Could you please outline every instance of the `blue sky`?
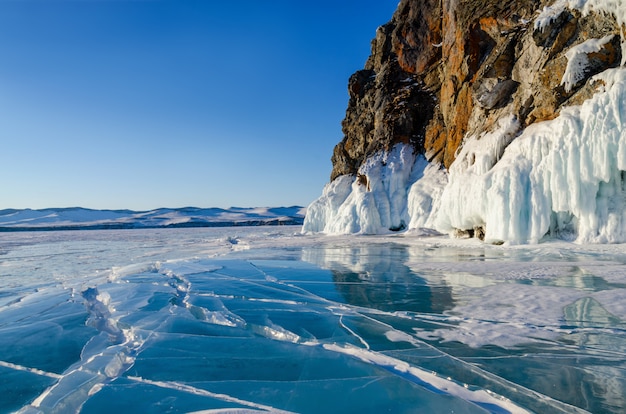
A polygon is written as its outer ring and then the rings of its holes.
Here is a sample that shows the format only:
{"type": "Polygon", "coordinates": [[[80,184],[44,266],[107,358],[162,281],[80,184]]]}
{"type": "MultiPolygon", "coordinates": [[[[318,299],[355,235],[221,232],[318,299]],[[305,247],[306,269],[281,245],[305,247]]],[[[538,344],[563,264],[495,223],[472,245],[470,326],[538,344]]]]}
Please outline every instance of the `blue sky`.
{"type": "Polygon", "coordinates": [[[0,208],[34,208],[80,206],[89,208],[145,210],[160,207],[200,206],[205,207],[306,205],[319,196],[330,175],[332,148],[342,139],[341,126],[348,100],[347,77],[364,66],[376,28],[390,20],[398,0],[236,1],[190,0],[0,0],[0,152],[0,208]]]}

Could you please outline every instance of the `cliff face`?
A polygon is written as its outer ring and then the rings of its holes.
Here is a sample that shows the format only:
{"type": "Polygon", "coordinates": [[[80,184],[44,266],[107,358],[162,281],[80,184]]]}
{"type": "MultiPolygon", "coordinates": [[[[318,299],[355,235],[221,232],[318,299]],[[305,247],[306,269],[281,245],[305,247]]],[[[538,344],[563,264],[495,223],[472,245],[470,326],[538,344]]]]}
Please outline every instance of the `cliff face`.
{"type": "Polygon", "coordinates": [[[366,159],[381,150],[388,150],[398,143],[408,143],[433,162],[439,162],[449,169],[465,136],[490,130],[503,115],[514,114],[523,128],[536,122],[555,118],[563,106],[579,104],[594,93],[593,85],[584,83],[588,78],[608,68],[618,66],[621,60],[620,30],[614,16],[596,11],[583,17],[578,10],[565,10],[549,19],[547,25],[535,28],[534,23],[540,9],[553,2],[549,0],[402,0],[391,21],[379,28],[372,43],[372,53],[363,70],[356,72],[349,80],[350,99],[343,125],[344,139],[333,149],[331,181],[343,174],[355,174],[366,159]],[[564,53],[566,48],[592,38],[602,38],[608,35],[614,35],[600,50],[588,54],[589,63],[583,77],[567,88],[561,83],[568,61],[564,53]]]}
{"type": "Polygon", "coordinates": [[[322,196],[309,207],[303,230],[336,233],[366,233],[426,227],[457,234],[484,237],[498,241],[534,242],[547,235],[561,235],[591,241],[626,240],[626,217],[619,212],[626,209],[626,79],[626,0],[402,0],[390,22],[378,28],[365,68],[350,76],[348,86],[350,99],[343,124],[344,139],[333,149],[331,181],[322,196]]]}

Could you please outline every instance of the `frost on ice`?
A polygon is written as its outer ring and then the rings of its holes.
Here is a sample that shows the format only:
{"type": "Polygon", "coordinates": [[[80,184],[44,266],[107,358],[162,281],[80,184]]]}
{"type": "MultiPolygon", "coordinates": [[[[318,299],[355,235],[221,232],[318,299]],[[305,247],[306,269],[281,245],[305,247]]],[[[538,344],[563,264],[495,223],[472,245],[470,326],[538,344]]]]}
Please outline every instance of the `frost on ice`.
{"type": "Polygon", "coordinates": [[[518,121],[513,116],[503,119],[495,130],[478,137],[467,137],[461,151],[447,174],[436,166],[429,165],[421,155],[414,156],[410,147],[398,145],[390,153],[381,153],[369,160],[356,177],[344,176],[327,185],[322,196],[309,207],[304,226],[304,232],[349,233],[382,233],[392,229],[429,227],[443,233],[483,227],[486,240],[516,243],[535,243],[548,236],[583,242],[626,242],[626,69],[609,69],[591,80],[604,84],[603,89],[579,106],[565,108],[556,119],[532,125],[519,133],[518,121]]]}

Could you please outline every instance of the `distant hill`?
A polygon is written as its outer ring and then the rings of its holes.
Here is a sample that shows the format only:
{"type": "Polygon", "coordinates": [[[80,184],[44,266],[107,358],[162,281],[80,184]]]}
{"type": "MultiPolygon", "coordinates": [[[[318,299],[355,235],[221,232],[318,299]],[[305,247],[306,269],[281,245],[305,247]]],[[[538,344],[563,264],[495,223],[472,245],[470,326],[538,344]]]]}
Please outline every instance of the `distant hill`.
{"type": "Polygon", "coordinates": [[[35,210],[31,209],[10,209],[0,210],[0,231],[61,230],[96,229],[170,228],[195,227],[255,226],[264,225],[302,225],[306,209],[298,206],[289,207],[261,208],[247,208],[233,207],[228,209],[187,207],[181,208],[163,208],[147,211],[117,210],[98,210],[82,208],[52,208],[35,210]]]}

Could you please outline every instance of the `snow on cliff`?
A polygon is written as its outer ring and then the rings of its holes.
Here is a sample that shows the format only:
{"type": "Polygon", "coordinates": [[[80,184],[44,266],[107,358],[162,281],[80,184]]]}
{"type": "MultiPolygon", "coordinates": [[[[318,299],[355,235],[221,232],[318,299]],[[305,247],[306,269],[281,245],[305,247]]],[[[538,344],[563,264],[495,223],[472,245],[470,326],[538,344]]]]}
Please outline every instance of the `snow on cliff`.
{"type": "MultiPolygon", "coordinates": [[[[622,0],[558,0],[550,6],[546,6],[535,20],[534,27],[541,30],[546,28],[566,9],[578,10],[585,16],[592,12],[600,12],[614,15],[616,19],[618,26],[623,27],[626,23],[626,1],[622,0]]],[[[622,36],[622,55],[621,66],[626,65],[626,36],[622,36]]]]}
{"type": "Polygon", "coordinates": [[[399,145],[388,152],[380,152],[365,163],[360,169],[356,177],[346,175],[339,177],[325,187],[322,196],[308,207],[303,232],[320,232],[346,234],[351,233],[372,234],[391,229],[398,230],[405,229],[411,220],[407,210],[408,204],[407,195],[409,186],[416,181],[415,175],[421,171],[413,166],[425,164],[415,157],[412,147],[399,145]]]}
{"type": "MultiPolygon", "coordinates": [[[[506,149],[501,159],[490,169],[475,173],[471,166],[464,168],[468,162],[469,152],[464,150],[454,163],[449,175],[450,184],[445,188],[436,227],[441,231],[450,231],[454,228],[467,228],[468,224],[486,227],[486,239],[509,241],[516,243],[536,242],[549,233],[556,236],[574,237],[581,242],[626,242],[626,236],[626,141],[626,69],[612,69],[595,78],[606,82],[605,91],[595,95],[580,106],[566,108],[556,119],[528,126],[506,149]]],[[[484,155],[490,151],[490,142],[481,145],[481,140],[474,140],[472,147],[484,155]]],[[[504,136],[509,132],[505,126],[492,134],[504,136]]]]}
{"type": "Polygon", "coordinates": [[[426,162],[422,156],[412,156],[410,146],[397,145],[391,152],[372,157],[360,173],[368,179],[344,176],[327,185],[321,198],[311,204],[303,228],[304,232],[348,233],[385,233],[392,229],[429,227],[445,233],[459,229],[483,227],[487,240],[517,243],[537,242],[547,235],[575,238],[580,242],[626,242],[626,68],[606,70],[594,79],[605,83],[603,90],[581,105],[567,108],[556,119],[532,125],[516,137],[517,125],[514,117],[509,117],[494,131],[479,137],[469,137],[448,173],[426,162]]]}
{"type": "MultiPolygon", "coordinates": [[[[474,109],[473,119],[479,121],[487,113],[495,122],[467,133],[449,169],[428,160],[409,144],[397,144],[389,151],[381,150],[359,166],[357,174],[340,176],[326,186],[322,196],[310,205],[302,231],[341,234],[353,233],[370,234],[396,231],[432,229],[442,233],[480,237],[495,243],[536,243],[547,237],[556,237],[583,243],[613,243],[626,241],[626,0],[560,0],[538,12],[533,26],[535,31],[554,30],[554,21],[561,17],[564,10],[575,10],[583,16],[593,13],[611,14],[618,23],[621,33],[591,38],[567,45],[561,53],[564,68],[553,86],[576,98],[553,114],[533,123],[520,118],[513,102],[498,108],[474,109]],[[590,66],[598,53],[609,53],[613,39],[622,41],[621,66],[614,68],[602,68],[599,74],[590,66]]],[[[537,46],[521,42],[528,46],[518,72],[520,85],[516,96],[525,96],[524,70],[533,70],[529,56],[536,61],[556,54],[535,39],[537,46]]]]}

